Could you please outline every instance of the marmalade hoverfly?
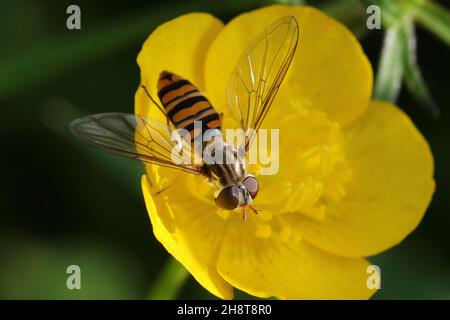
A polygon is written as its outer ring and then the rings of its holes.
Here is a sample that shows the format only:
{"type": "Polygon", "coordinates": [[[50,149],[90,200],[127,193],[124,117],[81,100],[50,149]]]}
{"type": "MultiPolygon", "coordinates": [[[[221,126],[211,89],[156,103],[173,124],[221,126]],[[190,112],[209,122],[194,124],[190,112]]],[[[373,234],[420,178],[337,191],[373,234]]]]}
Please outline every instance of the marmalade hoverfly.
{"type": "Polygon", "coordinates": [[[240,146],[237,148],[226,143],[217,135],[207,142],[201,138],[208,131],[221,132],[221,117],[203,94],[188,80],[168,71],[161,71],[158,81],[158,97],[162,106],[151,96],[145,86],[140,87],[165,116],[167,123],[146,117],[122,113],[106,113],[87,116],[74,120],[69,126],[74,135],[94,147],[119,155],[166,167],[181,170],[188,173],[202,175],[217,188],[215,203],[226,211],[240,208],[245,220],[247,208],[257,213],[251,202],[257,195],[259,186],[256,178],[246,170],[246,154],[268,111],[288,70],[296,51],[299,34],[299,27],[294,17],[288,15],[278,20],[263,31],[247,48],[238,62],[228,82],[227,93],[228,106],[243,132],[254,132],[245,136],[240,146]],[[172,150],[180,151],[180,147],[196,154],[200,161],[193,164],[172,150]],[[214,159],[217,153],[224,161],[204,161],[208,156],[214,159]],[[182,130],[183,134],[174,139],[175,130],[182,130]],[[200,148],[188,149],[200,140],[200,148]],[[196,123],[201,125],[199,131],[196,123]]]}

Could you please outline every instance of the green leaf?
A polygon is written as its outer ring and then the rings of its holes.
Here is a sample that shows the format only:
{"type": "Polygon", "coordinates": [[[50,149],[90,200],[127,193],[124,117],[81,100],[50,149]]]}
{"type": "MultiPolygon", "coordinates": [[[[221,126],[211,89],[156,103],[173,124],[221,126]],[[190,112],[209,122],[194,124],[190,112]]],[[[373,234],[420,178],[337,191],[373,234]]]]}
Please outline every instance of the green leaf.
{"type": "Polygon", "coordinates": [[[426,108],[434,117],[438,117],[440,115],[440,111],[438,107],[435,103],[423,78],[417,60],[417,43],[414,25],[412,19],[407,19],[404,23],[401,34],[403,43],[404,67],[404,79],[408,90],[418,103],[426,108]]]}
{"type": "Polygon", "coordinates": [[[189,275],[189,272],[177,261],[173,258],[170,258],[166,263],[160,274],[153,284],[148,294],[147,298],[151,300],[166,300],[175,299],[189,275]]]}
{"type": "Polygon", "coordinates": [[[437,4],[430,1],[418,0],[414,0],[412,8],[414,16],[419,23],[439,37],[448,45],[450,45],[450,12],[441,6],[437,4]]]}
{"type": "Polygon", "coordinates": [[[378,68],[374,91],[374,98],[395,102],[399,94],[401,87],[404,63],[403,62],[402,48],[401,33],[401,27],[391,27],[386,30],[378,68]]]}

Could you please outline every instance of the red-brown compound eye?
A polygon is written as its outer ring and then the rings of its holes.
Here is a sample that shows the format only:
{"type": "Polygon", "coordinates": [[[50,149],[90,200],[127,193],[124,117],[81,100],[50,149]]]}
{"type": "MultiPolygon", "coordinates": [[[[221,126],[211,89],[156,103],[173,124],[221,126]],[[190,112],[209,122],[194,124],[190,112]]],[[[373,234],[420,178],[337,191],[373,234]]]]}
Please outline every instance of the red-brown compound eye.
{"type": "Polygon", "coordinates": [[[252,198],[253,199],[255,198],[258,192],[259,186],[258,182],[255,177],[249,176],[248,176],[242,182],[248,192],[252,198]]]}
{"type": "Polygon", "coordinates": [[[227,210],[232,210],[238,207],[239,203],[239,187],[235,185],[231,185],[222,189],[218,196],[215,200],[216,204],[220,207],[227,210]]]}

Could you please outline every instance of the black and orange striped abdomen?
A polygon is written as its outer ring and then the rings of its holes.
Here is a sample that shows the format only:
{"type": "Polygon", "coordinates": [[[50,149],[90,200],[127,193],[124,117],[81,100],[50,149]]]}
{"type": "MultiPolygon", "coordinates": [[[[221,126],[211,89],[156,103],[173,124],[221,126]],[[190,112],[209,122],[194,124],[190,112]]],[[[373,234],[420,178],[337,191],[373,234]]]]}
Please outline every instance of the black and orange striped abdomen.
{"type": "Polygon", "coordinates": [[[168,117],[177,129],[185,129],[189,131],[191,141],[202,134],[209,129],[220,129],[220,117],[206,97],[190,82],[171,72],[163,71],[160,75],[158,82],[158,95],[168,117]],[[202,127],[202,132],[194,132],[194,121],[201,121],[202,127]]]}

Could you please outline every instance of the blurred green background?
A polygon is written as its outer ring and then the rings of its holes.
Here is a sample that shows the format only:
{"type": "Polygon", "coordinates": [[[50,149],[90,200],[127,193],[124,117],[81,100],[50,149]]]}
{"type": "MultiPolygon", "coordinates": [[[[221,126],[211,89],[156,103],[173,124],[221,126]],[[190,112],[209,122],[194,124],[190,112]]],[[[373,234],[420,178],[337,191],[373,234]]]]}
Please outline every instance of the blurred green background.
{"type": "MultiPolygon", "coordinates": [[[[41,299],[120,298],[127,299],[152,297],[152,288],[170,256],[153,236],[140,188],[140,176],[143,170],[139,163],[91,150],[70,136],[66,127],[69,121],[81,115],[108,111],[133,112],[134,93],[139,81],[139,71],[135,61],[143,41],[155,26],[180,14],[192,11],[205,11],[213,13],[225,21],[244,11],[278,1],[155,1],[60,1],[19,0],[0,2],[0,137],[1,141],[0,246],[0,299],[36,298],[41,299]],[[82,30],[69,32],[66,27],[66,7],[74,3],[81,7],[82,30]],[[66,267],[72,264],[80,265],[82,272],[82,290],[66,290],[66,267]]],[[[375,295],[374,299],[450,299],[450,194],[450,150],[449,145],[450,121],[450,74],[449,47],[430,32],[419,27],[417,31],[419,63],[425,80],[441,110],[440,118],[433,118],[407,90],[401,89],[398,103],[410,116],[431,145],[435,157],[437,190],[427,214],[417,230],[397,247],[370,259],[382,269],[382,289],[375,295]]],[[[358,1],[306,1],[311,5],[321,8],[348,26],[359,38],[375,69],[378,67],[384,31],[365,29],[365,7],[358,1]]],[[[214,298],[190,277],[180,288],[178,298],[214,298]]],[[[248,297],[240,292],[237,297],[248,297]]]]}

